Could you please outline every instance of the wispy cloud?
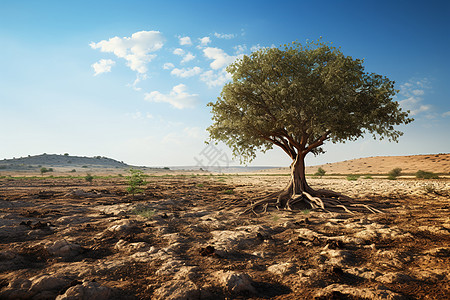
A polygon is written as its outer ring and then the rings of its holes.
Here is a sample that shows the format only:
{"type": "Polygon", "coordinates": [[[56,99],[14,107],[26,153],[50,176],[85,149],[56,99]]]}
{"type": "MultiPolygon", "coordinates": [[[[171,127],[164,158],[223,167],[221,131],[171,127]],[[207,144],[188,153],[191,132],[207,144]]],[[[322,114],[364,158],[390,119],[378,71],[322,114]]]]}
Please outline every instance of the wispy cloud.
{"type": "Polygon", "coordinates": [[[195,59],[196,56],[189,52],[189,54],[188,52],[185,56],[184,55],[182,60],[181,63],[185,63],[190,61],[194,59],[195,59]]]}
{"type": "Polygon", "coordinates": [[[97,62],[91,65],[95,72],[94,76],[96,76],[103,73],[110,72],[111,72],[111,67],[115,65],[115,61],[114,61],[110,59],[102,59],[97,62]]]}
{"type": "Polygon", "coordinates": [[[179,37],[179,44],[182,45],[192,45],[192,42],[190,37],[186,36],[184,37],[179,37]]]}
{"type": "Polygon", "coordinates": [[[167,70],[172,69],[174,68],[174,64],[172,63],[166,63],[163,65],[163,69],[167,70]]]}
{"type": "Polygon", "coordinates": [[[232,56],[228,55],[225,51],[219,48],[212,47],[208,47],[202,50],[206,58],[214,60],[210,63],[210,67],[215,70],[222,68],[230,64],[236,60],[236,59],[241,56],[232,56]]]}
{"type": "Polygon", "coordinates": [[[199,38],[200,44],[200,46],[207,46],[210,42],[211,44],[211,40],[210,37],[202,37],[204,38],[199,38]]]}
{"type": "Polygon", "coordinates": [[[152,102],[163,102],[171,104],[174,107],[178,109],[191,108],[195,106],[198,101],[199,95],[197,94],[190,94],[186,92],[186,85],[182,84],[174,86],[169,94],[163,94],[158,91],[154,91],[145,94],[145,99],[152,102]]]}
{"type": "Polygon", "coordinates": [[[430,84],[428,79],[425,78],[420,80],[411,80],[405,83],[400,86],[400,97],[405,98],[399,101],[400,106],[406,110],[410,110],[410,115],[414,116],[431,110],[432,106],[427,104],[423,104],[423,97],[426,92],[426,90],[430,88],[430,84]]]}
{"type": "Polygon", "coordinates": [[[121,38],[116,36],[107,40],[103,40],[97,43],[93,42],[89,45],[92,49],[98,49],[102,52],[112,53],[118,57],[126,60],[128,65],[132,70],[142,74],[147,72],[147,63],[156,57],[156,54],[150,54],[162,48],[164,44],[164,39],[162,35],[159,31],[141,31],[132,34],[131,37],[125,37],[121,38]]]}
{"type": "Polygon", "coordinates": [[[185,78],[194,76],[200,74],[202,70],[201,68],[196,66],[197,67],[189,68],[184,68],[180,69],[178,68],[174,68],[171,72],[171,74],[176,76],[179,77],[185,78]]]}
{"type": "Polygon", "coordinates": [[[440,116],[445,117],[450,117],[450,111],[449,111],[442,113],[442,115],[440,116]]]}
{"type": "Polygon", "coordinates": [[[216,37],[222,39],[231,39],[237,36],[234,34],[227,34],[219,33],[215,32],[214,35],[216,37]]]}
{"type": "Polygon", "coordinates": [[[214,71],[212,70],[206,71],[200,75],[200,80],[204,82],[209,86],[207,87],[213,87],[220,86],[224,85],[227,81],[231,79],[231,75],[224,70],[226,69],[223,69],[219,71],[214,71]]]}

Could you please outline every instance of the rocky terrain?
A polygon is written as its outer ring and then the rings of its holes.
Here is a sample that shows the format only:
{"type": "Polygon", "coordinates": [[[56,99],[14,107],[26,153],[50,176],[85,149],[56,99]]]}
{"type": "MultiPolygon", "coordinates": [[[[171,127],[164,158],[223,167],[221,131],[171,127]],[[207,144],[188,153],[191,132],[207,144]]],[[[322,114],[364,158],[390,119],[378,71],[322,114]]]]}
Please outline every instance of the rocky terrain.
{"type": "Polygon", "coordinates": [[[240,214],[252,201],[284,186],[289,178],[285,176],[166,176],[149,178],[143,194],[134,196],[126,194],[126,180],[120,177],[96,179],[91,183],[75,178],[0,178],[0,299],[284,299],[446,299],[450,294],[450,209],[448,180],[401,180],[359,179],[353,182],[342,179],[308,179],[313,188],[329,188],[353,197],[356,205],[370,205],[383,213],[331,213],[300,208],[293,211],[281,211],[271,208],[262,216],[240,214]]]}

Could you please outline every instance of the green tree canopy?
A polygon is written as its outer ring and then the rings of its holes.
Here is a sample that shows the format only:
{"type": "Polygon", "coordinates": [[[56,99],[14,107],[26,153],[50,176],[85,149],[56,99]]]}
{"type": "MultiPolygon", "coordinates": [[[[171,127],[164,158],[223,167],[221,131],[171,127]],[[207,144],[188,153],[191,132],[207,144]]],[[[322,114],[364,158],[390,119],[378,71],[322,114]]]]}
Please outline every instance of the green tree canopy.
{"type": "Polygon", "coordinates": [[[310,152],[317,154],[323,152],[322,146],[325,141],[340,142],[357,139],[367,133],[372,134],[374,138],[386,138],[396,142],[402,133],[394,128],[395,125],[406,124],[412,121],[393,98],[396,93],[394,82],[381,75],[364,72],[363,60],[344,55],[341,50],[319,40],[318,42],[310,42],[305,45],[295,42],[281,48],[265,48],[252,53],[236,61],[227,68],[232,77],[232,81],[226,84],[216,102],[207,104],[212,108],[213,123],[208,129],[211,139],[225,142],[243,162],[252,160],[258,151],[267,151],[276,145],[294,160],[291,169],[293,173],[292,186],[288,193],[295,194],[312,191],[307,185],[304,176],[304,156],[310,152]]]}

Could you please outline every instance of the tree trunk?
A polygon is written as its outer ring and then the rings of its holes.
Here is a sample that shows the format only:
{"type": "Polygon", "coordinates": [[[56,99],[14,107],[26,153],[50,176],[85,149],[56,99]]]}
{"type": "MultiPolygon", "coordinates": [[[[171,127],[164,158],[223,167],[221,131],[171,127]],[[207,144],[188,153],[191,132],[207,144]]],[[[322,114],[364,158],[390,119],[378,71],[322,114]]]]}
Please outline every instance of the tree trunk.
{"type": "Polygon", "coordinates": [[[294,197],[303,195],[303,192],[311,193],[313,191],[309,186],[306,181],[305,170],[305,165],[304,161],[305,155],[299,154],[296,158],[291,164],[290,168],[291,174],[291,178],[289,183],[287,187],[282,191],[278,197],[277,206],[281,208],[285,208],[289,207],[289,200],[294,198],[294,197]]]}

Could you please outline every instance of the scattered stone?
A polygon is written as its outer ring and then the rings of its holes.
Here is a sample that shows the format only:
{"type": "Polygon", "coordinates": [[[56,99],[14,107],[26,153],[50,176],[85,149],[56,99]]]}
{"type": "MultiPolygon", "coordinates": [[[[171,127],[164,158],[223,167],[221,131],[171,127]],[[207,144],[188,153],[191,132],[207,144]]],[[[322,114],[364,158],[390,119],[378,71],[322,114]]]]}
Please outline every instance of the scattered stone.
{"type": "Polygon", "coordinates": [[[215,249],[214,247],[209,245],[210,246],[208,246],[204,248],[200,248],[200,251],[199,252],[201,256],[213,256],[215,253],[215,249]]]}
{"type": "Polygon", "coordinates": [[[31,286],[29,290],[29,291],[34,294],[39,292],[46,291],[55,290],[59,290],[63,288],[69,284],[69,280],[60,277],[48,275],[40,275],[29,279],[31,282],[31,286]]]}
{"type": "Polygon", "coordinates": [[[63,239],[64,240],[59,240],[54,242],[51,246],[47,246],[47,250],[50,254],[61,257],[66,258],[68,258],[76,256],[83,252],[84,250],[80,245],[73,243],[68,242],[67,240],[63,239]]]}
{"type": "Polygon", "coordinates": [[[287,262],[283,263],[272,265],[267,268],[267,272],[268,271],[276,275],[283,276],[291,274],[295,272],[296,266],[292,263],[287,262]]]}
{"type": "Polygon", "coordinates": [[[404,274],[394,272],[390,272],[386,274],[378,277],[375,279],[378,281],[385,284],[398,283],[403,283],[411,281],[413,279],[409,276],[404,274]]]}
{"type": "Polygon", "coordinates": [[[198,266],[182,266],[179,270],[174,276],[174,280],[192,280],[198,277],[199,277],[198,271],[199,273],[200,269],[198,266]]]}
{"type": "Polygon", "coordinates": [[[79,284],[71,287],[62,295],[58,295],[55,300],[76,300],[74,299],[87,300],[93,299],[98,300],[107,300],[111,298],[112,294],[112,290],[109,288],[101,285],[95,282],[85,281],[83,284],[79,284]]]}
{"type": "Polygon", "coordinates": [[[360,299],[398,300],[405,299],[402,295],[392,291],[383,286],[378,286],[374,288],[364,288],[354,287],[346,285],[336,284],[332,284],[323,289],[316,294],[315,299],[346,299],[350,296],[360,299]],[[340,298],[332,298],[333,296],[339,294],[340,298]]]}
{"type": "Polygon", "coordinates": [[[256,291],[252,284],[252,280],[248,274],[230,271],[222,271],[222,270],[215,273],[215,276],[218,280],[222,287],[229,292],[236,292],[234,293],[245,292],[256,293],[256,291]]]}
{"type": "Polygon", "coordinates": [[[183,300],[200,299],[200,292],[197,286],[191,281],[172,280],[162,284],[160,288],[156,289],[153,295],[152,299],[165,300],[183,300]]]}
{"type": "Polygon", "coordinates": [[[354,258],[353,254],[349,251],[344,250],[324,249],[320,254],[325,262],[330,265],[343,266],[354,263],[354,258]]]}

